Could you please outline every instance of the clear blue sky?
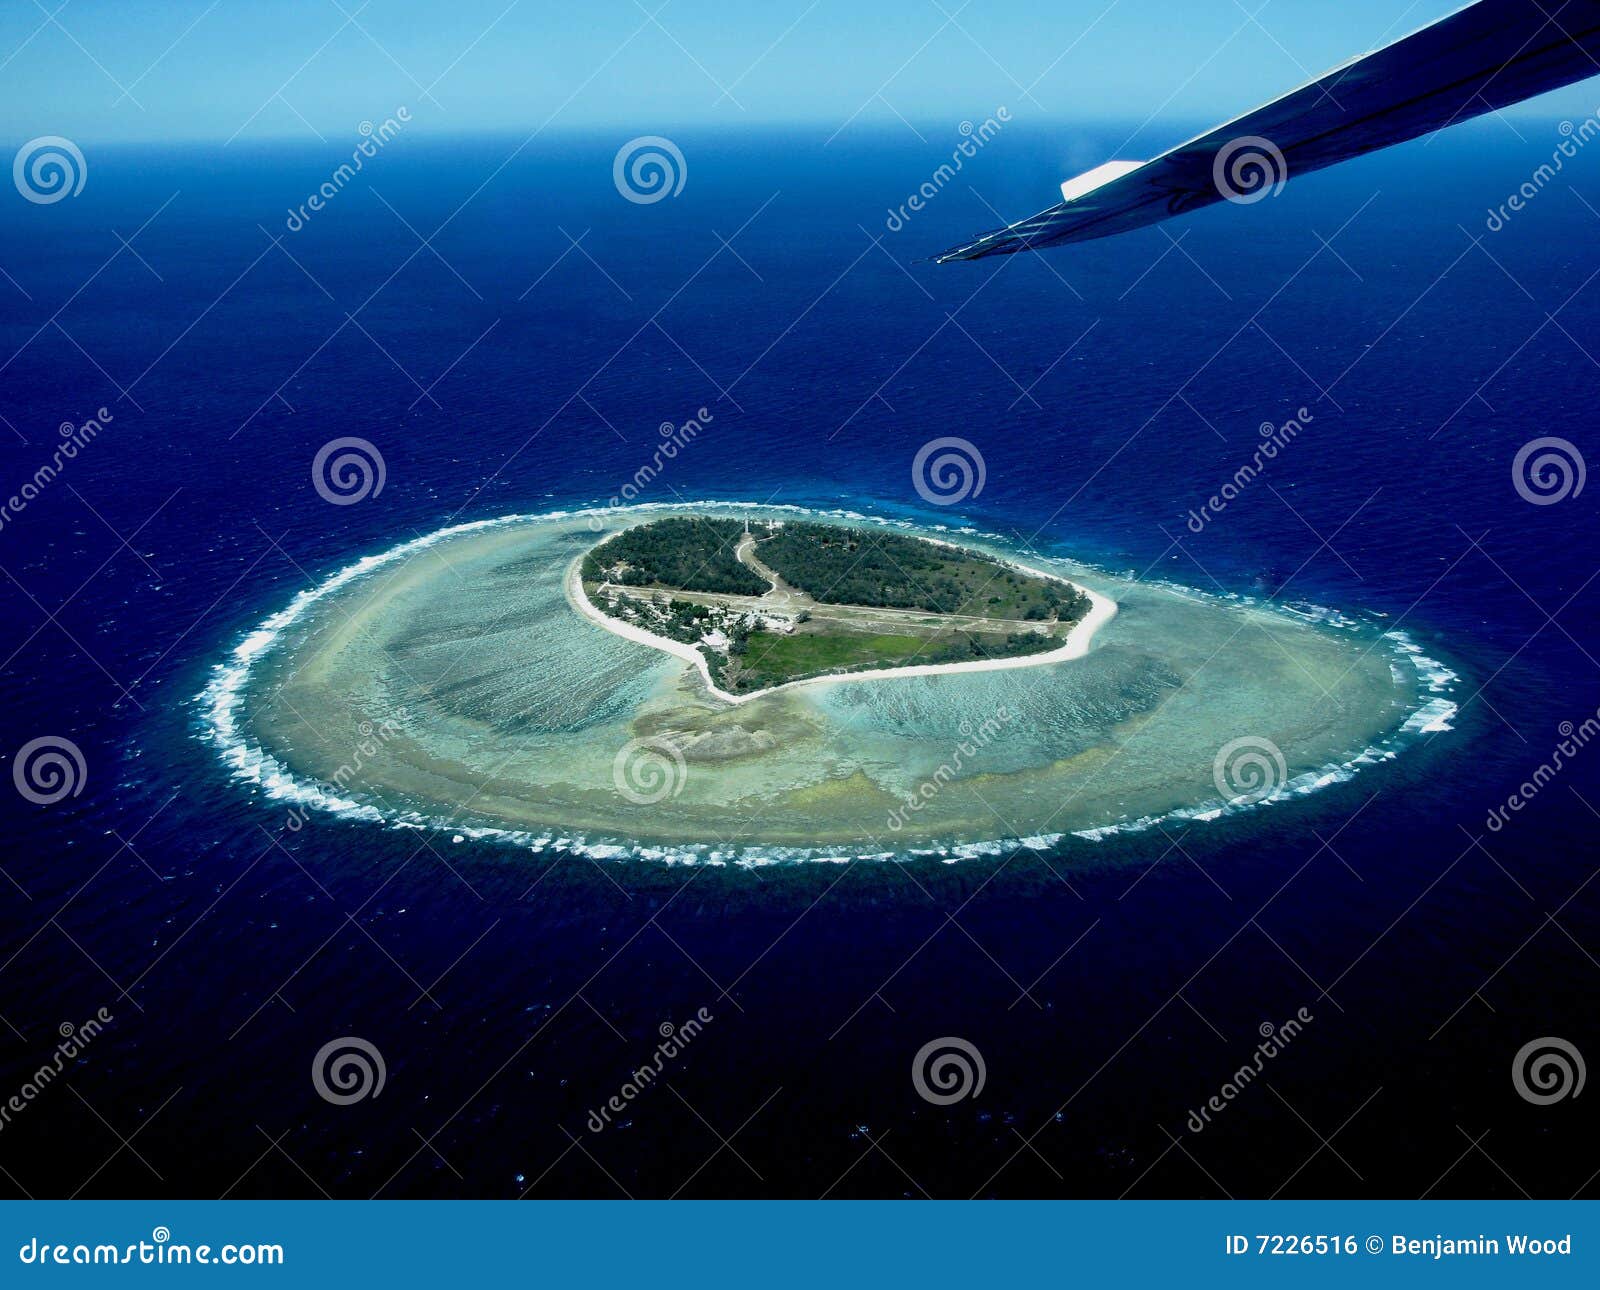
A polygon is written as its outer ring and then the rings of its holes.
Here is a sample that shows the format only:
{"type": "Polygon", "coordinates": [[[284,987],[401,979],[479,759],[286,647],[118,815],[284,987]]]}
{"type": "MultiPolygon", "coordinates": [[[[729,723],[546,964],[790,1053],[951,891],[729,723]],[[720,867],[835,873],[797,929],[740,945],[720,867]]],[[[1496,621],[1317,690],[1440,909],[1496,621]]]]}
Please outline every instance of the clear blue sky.
{"type": "MultiPolygon", "coordinates": [[[[1455,0],[968,0],[551,0],[102,0],[51,0],[5,0],[0,18],[0,117],[8,143],[51,132],[79,140],[349,138],[362,120],[380,120],[404,103],[427,131],[623,128],[639,133],[689,125],[809,122],[859,128],[905,118],[925,121],[982,118],[1004,103],[1017,119],[1209,122],[1252,105],[1351,55],[1459,7],[1455,0]]],[[[1598,90],[1578,86],[1524,109],[1555,116],[1592,110],[1598,90]]]]}

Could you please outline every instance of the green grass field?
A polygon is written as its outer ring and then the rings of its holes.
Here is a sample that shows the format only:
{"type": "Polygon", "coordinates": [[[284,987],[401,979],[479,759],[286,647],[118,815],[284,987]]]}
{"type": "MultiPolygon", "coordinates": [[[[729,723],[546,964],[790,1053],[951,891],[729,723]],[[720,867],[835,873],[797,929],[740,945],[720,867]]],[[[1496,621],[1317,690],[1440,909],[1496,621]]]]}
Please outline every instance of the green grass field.
{"type": "Polygon", "coordinates": [[[742,663],[751,670],[785,676],[809,675],[834,669],[889,665],[927,650],[933,644],[928,639],[906,635],[851,633],[840,632],[785,635],[765,634],[752,638],[742,663]]]}
{"type": "Polygon", "coordinates": [[[1056,647],[1060,642],[1053,636],[946,631],[930,636],[840,631],[781,634],[758,633],[749,637],[746,651],[721,668],[719,682],[736,693],[744,693],[818,675],[914,665],[974,661],[1038,652],[1056,647]]]}

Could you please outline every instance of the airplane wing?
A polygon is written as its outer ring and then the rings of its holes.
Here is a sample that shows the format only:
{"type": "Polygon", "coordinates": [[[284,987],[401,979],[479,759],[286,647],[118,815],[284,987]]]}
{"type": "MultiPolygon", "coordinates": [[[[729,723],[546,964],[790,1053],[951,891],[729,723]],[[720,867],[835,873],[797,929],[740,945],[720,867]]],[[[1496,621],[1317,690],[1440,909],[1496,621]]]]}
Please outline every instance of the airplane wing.
{"type": "Polygon", "coordinates": [[[1063,200],[1049,209],[935,256],[936,263],[976,259],[1115,235],[1224,200],[1248,204],[1277,191],[1288,178],[1423,135],[1600,73],[1600,0],[1480,0],[1392,43],[1354,58],[1269,103],[1203,133],[1147,162],[1112,161],[1062,184],[1063,200]]]}

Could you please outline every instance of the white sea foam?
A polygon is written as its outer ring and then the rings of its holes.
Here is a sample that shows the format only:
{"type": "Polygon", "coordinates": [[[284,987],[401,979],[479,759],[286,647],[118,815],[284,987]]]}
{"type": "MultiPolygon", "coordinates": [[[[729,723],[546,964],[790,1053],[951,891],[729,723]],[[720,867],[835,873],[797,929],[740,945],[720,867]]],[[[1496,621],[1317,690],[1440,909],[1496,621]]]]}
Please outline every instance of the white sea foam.
{"type": "MultiPolygon", "coordinates": [[[[903,852],[855,853],[829,849],[767,845],[726,852],[704,844],[649,846],[621,839],[563,836],[490,826],[463,826],[451,820],[400,809],[385,810],[345,797],[318,781],[301,779],[241,731],[240,710],[252,670],[277,645],[284,632],[322,600],[362,577],[457,536],[523,523],[601,516],[615,521],[620,512],[605,506],[512,515],[451,525],[356,560],[296,597],[245,635],[216,667],[198,697],[204,738],[212,744],[236,781],[256,786],[267,798],[323,811],[343,820],[378,823],[394,829],[445,831],[535,852],[581,854],[597,860],[637,860],[673,865],[753,868],[794,863],[842,863],[927,858],[949,863],[1004,854],[1018,848],[1048,851],[1071,837],[1096,842],[1149,830],[1169,820],[1208,822],[1308,794],[1352,778],[1362,767],[1393,759],[1407,739],[1450,731],[1459,706],[1447,697],[1460,677],[1445,664],[1426,655],[1404,630],[1389,630],[1380,637],[1403,658],[1410,660],[1429,699],[1408,715],[1392,736],[1341,761],[1294,777],[1260,801],[1239,804],[1217,801],[1071,832],[948,844],[903,852]]],[[[1006,547],[1005,538],[976,529],[866,515],[856,511],[734,501],[638,503],[625,514],[702,509],[793,513],[895,529],[954,533],[1006,547]]],[[[1143,581],[1198,600],[1216,600],[1262,608],[1335,629],[1358,630],[1359,621],[1335,609],[1308,604],[1262,606],[1256,598],[1234,593],[1211,593],[1146,577],[1143,581]]],[[[1035,562],[1100,574],[1091,564],[1029,554],[1035,562]]]]}
{"type": "MultiPolygon", "coordinates": [[[[1228,802],[1219,800],[1166,813],[1074,832],[1071,836],[1097,842],[1122,834],[1143,832],[1168,820],[1209,822],[1316,792],[1333,785],[1351,780],[1362,768],[1394,760],[1403,746],[1417,736],[1451,731],[1459,706],[1447,696],[1459,680],[1458,674],[1438,660],[1428,657],[1404,631],[1392,630],[1381,634],[1401,659],[1410,659],[1425,691],[1432,696],[1411,712],[1389,737],[1363,749],[1344,760],[1295,776],[1261,799],[1248,802],[1228,802]]],[[[1329,625],[1355,629],[1358,621],[1332,610],[1317,620],[1329,625]]],[[[1301,607],[1297,616],[1309,616],[1309,610],[1301,607]]],[[[1396,672],[1398,681],[1404,672],[1396,672]]]]}

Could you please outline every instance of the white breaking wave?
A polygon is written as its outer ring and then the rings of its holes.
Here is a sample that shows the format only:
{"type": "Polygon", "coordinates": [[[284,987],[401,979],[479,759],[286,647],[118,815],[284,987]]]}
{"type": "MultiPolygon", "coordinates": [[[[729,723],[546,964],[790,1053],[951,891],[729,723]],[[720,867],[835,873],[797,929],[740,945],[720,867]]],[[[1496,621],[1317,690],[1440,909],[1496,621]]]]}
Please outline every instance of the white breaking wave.
{"type": "MultiPolygon", "coordinates": [[[[1167,813],[1074,832],[1071,836],[1096,841],[1127,833],[1143,832],[1169,819],[1207,822],[1313,793],[1331,785],[1348,781],[1365,767],[1395,759],[1409,737],[1451,731],[1459,708],[1448,696],[1460,678],[1450,667],[1426,655],[1403,630],[1390,630],[1381,637],[1399,652],[1394,666],[1409,658],[1426,693],[1432,695],[1410,714],[1389,738],[1367,747],[1347,759],[1295,776],[1259,800],[1232,803],[1219,801],[1174,810],[1167,813]]],[[[1291,611],[1297,616],[1352,630],[1360,624],[1336,610],[1321,610],[1317,607],[1300,607],[1291,611]]]]}
{"type": "MultiPolygon", "coordinates": [[[[297,593],[290,603],[247,633],[212,671],[210,680],[198,697],[204,734],[236,781],[256,786],[267,798],[323,811],[345,820],[382,824],[391,828],[448,832],[461,838],[507,844],[536,853],[571,853],[599,860],[637,860],[668,864],[755,867],[793,863],[842,863],[923,858],[953,863],[1025,849],[1048,850],[1071,838],[1094,841],[1143,832],[1169,820],[1206,822],[1273,805],[1350,779],[1363,767],[1394,759],[1407,738],[1450,731],[1459,706],[1447,697],[1459,680],[1457,672],[1425,654],[1403,630],[1382,633],[1400,659],[1410,659],[1428,698],[1386,739],[1343,761],[1297,775],[1263,798],[1243,803],[1214,802],[1076,831],[914,848],[904,852],[855,853],[847,849],[767,845],[734,850],[705,844],[658,846],[549,831],[538,832],[474,825],[400,809],[384,810],[343,796],[319,781],[298,778],[274,756],[242,734],[239,713],[252,670],[277,644],[284,632],[320,601],[366,575],[456,536],[524,523],[600,516],[612,520],[636,512],[732,509],[820,516],[887,528],[945,532],[1005,546],[1005,538],[973,528],[878,517],[843,508],[826,509],[736,501],[642,503],[620,510],[602,506],[509,515],[451,525],[350,563],[314,587],[297,593]]],[[[1312,605],[1273,606],[1277,612],[1337,629],[1357,630],[1359,622],[1335,609],[1312,605]]],[[[1143,580],[1195,598],[1258,606],[1256,599],[1235,593],[1216,595],[1154,579],[1143,580]]],[[[1099,573],[1090,564],[1044,559],[1099,573]]]]}

